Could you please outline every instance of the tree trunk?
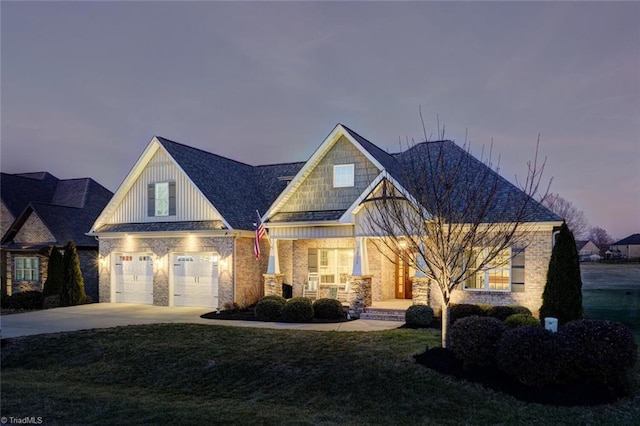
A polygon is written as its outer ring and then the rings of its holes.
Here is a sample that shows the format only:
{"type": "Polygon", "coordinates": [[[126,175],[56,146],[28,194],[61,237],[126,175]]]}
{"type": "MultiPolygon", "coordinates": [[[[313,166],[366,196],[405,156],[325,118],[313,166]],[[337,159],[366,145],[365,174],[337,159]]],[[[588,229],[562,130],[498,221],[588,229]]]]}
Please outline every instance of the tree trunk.
{"type": "Polygon", "coordinates": [[[450,307],[449,303],[443,303],[442,306],[442,348],[448,348],[450,343],[449,340],[450,315],[450,307]]]}

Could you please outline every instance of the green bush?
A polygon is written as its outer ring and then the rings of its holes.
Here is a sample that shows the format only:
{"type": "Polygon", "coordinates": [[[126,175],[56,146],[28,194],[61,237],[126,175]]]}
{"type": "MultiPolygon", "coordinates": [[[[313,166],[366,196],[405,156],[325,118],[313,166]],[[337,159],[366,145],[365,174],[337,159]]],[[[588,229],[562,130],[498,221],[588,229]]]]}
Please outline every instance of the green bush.
{"type": "Polygon", "coordinates": [[[451,326],[450,337],[450,349],[457,358],[463,362],[465,368],[476,366],[481,367],[491,367],[495,362],[495,357],[499,341],[506,327],[503,323],[495,318],[475,316],[460,318],[451,326]]]}
{"type": "Polygon", "coordinates": [[[335,299],[325,298],[320,298],[315,301],[312,306],[315,318],[322,319],[340,319],[345,317],[344,311],[341,302],[335,299]]]}
{"type": "Polygon", "coordinates": [[[42,292],[33,290],[13,294],[7,298],[6,307],[10,309],[19,309],[28,310],[41,309],[43,305],[43,300],[44,298],[42,292]]]}
{"type": "Polygon", "coordinates": [[[581,289],[582,285],[579,258],[574,237],[567,225],[563,223],[553,249],[548,269],[546,282],[542,297],[543,302],[539,312],[539,318],[552,317],[557,318],[559,326],[570,321],[583,318],[582,295],[581,289]]]}
{"type": "Polygon", "coordinates": [[[56,246],[53,246],[49,255],[47,270],[47,279],[44,284],[43,293],[45,297],[50,296],[59,295],[61,294],[64,281],[64,261],[62,255],[56,246]]]}
{"type": "Polygon", "coordinates": [[[73,241],[69,241],[65,247],[63,260],[64,280],[61,291],[61,304],[64,306],[71,306],[83,304],[86,296],[85,290],[84,279],[82,275],[79,258],[76,245],[73,241]]]}
{"type": "Polygon", "coordinates": [[[496,357],[498,368],[504,372],[516,378],[522,383],[528,386],[539,387],[557,383],[561,366],[560,345],[556,334],[542,328],[538,323],[537,327],[528,326],[511,329],[504,332],[499,342],[496,357]]]}
{"type": "Polygon", "coordinates": [[[530,309],[524,306],[518,305],[510,305],[510,307],[514,309],[516,315],[517,314],[526,314],[532,316],[533,316],[533,314],[530,309]]]}
{"type": "Polygon", "coordinates": [[[429,327],[433,319],[434,314],[433,310],[430,306],[424,305],[412,305],[406,310],[405,315],[405,319],[406,325],[410,327],[423,328],[429,327]]]}
{"type": "Polygon", "coordinates": [[[473,316],[485,316],[485,311],[480,306],[471,304],[452,304],[450,308],[450,320],[452,325],[458,320],[462,318],[473,316]]]}
{"type": "Polygon", "coordinates": [[[47,309],[56,308],[60,306],[60,296],[58,295],[54,295],[52,296],[48,296],[44,298],[43,303],[43,309],[47,309]]]}
{"type": "Polygon", "coordinates": [[[283,305],[285,304],[287,300],[283,297],[279,295],[268,295],[263,297],[259,300],[274,300],[279,302],[283,305]]]}
{"type": "Polygon", "coordinates": [[[507,317],[504,321],[504,323],[507,327],[512,328],[527,326],[537,327],[541,327],[541,323],[540,320],[528,314],[514,314],[507,317]]]}
{"type": "Polygon", "coordinates": [[[503,306],[497,305],[499,306],[493,306],[487,310],[486,315],[487,316],[495,318],[501,321],[503,321],[508,317],[517,313],[515,309],[511,306],[503,306]]]}
{"type": "Polygon", "coordinates": [[[263,321],[274,321],[279,320],[283,309],[284,304],[279,301],[272,298],[262,298],[256,305],[254,309],[254,313],[257,318],[263,321]]]}
{"type": "Polygon", "coordinates": [[[633,335],[624,324],[603,320],[575,320],[566,324],[559,329],[558,336],[564,347],[564,376],[567,381],[575,383],[602,384],[614,388],[625,388],[628,384],[629,374],[637,360],[638,354],[638,348],[633,335]]]}
{"type": "Polygon", "coordinates": [[[289,299],[283,308],[281,317],[284,322],[308,322],[312,320],[314,316],[314,312],[311,300],[305,297],[294,297],[296,298],[289,299]]]}

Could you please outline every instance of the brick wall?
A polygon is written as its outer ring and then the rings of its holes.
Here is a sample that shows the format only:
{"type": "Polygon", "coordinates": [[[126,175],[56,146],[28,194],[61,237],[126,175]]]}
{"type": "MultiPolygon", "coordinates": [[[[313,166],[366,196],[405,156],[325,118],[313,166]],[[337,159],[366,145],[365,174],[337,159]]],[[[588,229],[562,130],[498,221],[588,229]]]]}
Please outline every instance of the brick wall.
{"type": "Polygon", "coordinates": [[[263,290],[263,275],[267,269],[269,253],[269,246],[268,239],[261,240],[261,256],[259,260],[255,260],[254,249],[254,238],[238,238],[236,241],[236,257],[235,261],[236,267],[236,288],[235,301],[242,306],[248,306],[255,302],[262,296],[263,290]]]}
{"type": "Polygon", "coordinates": [[[31,213],[13,239],[14,242],[19,243],[54,243],[57,241],[42,221],[35,213],[31,213]]]}
{"type": "Polygon", "coordinates": [[[9,229],[15,219],[9,210],[4,203],[0,202],[0,235],[4,236],[9,229]]]}
{"type": "Polygon", "coordinates": [[[111,302],[111,253],[134,252],[152,253],[162,259],[162,268],[154,261],[154,285],[153,304],[160,306],[169,306],[170,269],[171,253],[176,252],[217,252],[220,257],[218,267],[218,295],[220,308],[226,302],[232,302],[234,298],[233,282],[234,278],[234,260],[233,256],[234,236],[226,237],[195,237],[173,238],[130,238],[100,239],[100,247],[99,252],[101,257],[109,257],[109,261],[100,265],[99,284],[99,302],[111,302]]]}

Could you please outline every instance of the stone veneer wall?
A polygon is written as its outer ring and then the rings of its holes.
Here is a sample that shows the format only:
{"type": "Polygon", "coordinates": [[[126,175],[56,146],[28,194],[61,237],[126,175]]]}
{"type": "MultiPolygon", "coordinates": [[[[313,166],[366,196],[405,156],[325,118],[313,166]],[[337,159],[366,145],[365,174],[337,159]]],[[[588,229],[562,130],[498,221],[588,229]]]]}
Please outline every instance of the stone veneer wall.
{"type": "MultiPolygon", "coordinates": [[[[217,252],[220,256],[220,261],[227,261],[224,267],[220,262],[218,267],[219,275],[218,291],[220,308],[225,302],[233,302],[234,297],[233,290],[234,266],[233,255],[234,237],[227,237],[139,238],[100,239],[100,256],[105,257],[117,252],[150,252],[164,260],[161,269],[154,263],[154,287],[153,304],[160,306],[169,306],[169,277],[170,271],[169,264],[171,260],[170,255],[174,252],[217,252]]],[[[100,266],[99,283],[99,302],[111,302],[111,270],[112,258],[108,263],[100,266]]]]}

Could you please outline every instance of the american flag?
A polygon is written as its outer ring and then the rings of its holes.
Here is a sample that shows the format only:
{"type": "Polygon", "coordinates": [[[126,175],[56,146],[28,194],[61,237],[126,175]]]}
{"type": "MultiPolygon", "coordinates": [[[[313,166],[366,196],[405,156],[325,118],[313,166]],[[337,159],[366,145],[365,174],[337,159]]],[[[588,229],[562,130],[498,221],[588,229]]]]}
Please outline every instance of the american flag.
{"type": "Polygon", "coordinates": [[[264,225],[261,220],[260,215],[256,211],[258,220],[256,224],[255,236],[254,245],[254,254],[256,259],[259,259],[261,254],[260,247],[260,241],[266,234],[266,230],[264,225]]]}

